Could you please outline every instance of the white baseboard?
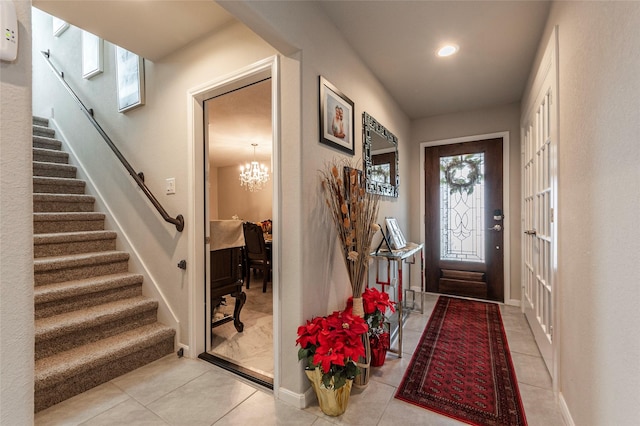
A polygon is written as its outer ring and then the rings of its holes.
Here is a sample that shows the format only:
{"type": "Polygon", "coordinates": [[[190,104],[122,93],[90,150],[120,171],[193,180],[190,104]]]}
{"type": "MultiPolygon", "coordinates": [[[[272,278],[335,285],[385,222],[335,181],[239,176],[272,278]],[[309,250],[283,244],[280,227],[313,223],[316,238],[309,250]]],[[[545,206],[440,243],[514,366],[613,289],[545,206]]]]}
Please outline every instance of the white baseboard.
{"type": "Polygon", "coordinates": [[[302,394],[293,392],[288,389],[282,388],[278,389],[278,399],[288,404],[297,408],[302,409],[306,408],[309,404],[315,400],[315,396],[313,388],[309,387],[306,392],[302,394]]]}
{"type": "Polygon", "coordinates": [[[568,407],[562,393],[559,393],[558,400],[559,398],[559,407],[563,418],[567,426],[575,426],[575,422],[573,420],[568,407]]]}
{"type": "Polygon", "coordinates": [[[519,299],[510,299],[505,302],[506,305],[520,307],[521,305],[521,300],[519,299]]]}

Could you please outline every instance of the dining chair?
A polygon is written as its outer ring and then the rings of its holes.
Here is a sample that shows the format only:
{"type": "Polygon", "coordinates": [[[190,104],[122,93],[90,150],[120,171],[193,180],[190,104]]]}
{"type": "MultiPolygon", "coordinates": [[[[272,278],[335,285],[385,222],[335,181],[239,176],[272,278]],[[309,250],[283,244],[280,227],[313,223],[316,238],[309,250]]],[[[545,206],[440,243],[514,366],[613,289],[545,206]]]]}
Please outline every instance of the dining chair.
{"type": "Polygon", "coordinates": [[[245,253],[246,277],[246,288],[249,289],[251,275],[250,271],[253,267],[255,273],[256,268],[262,270],[263,276],[263,292],[266,292],[268,282],[271,276],[272,266],[271,252],[267,248],[265,242],[262,227],[252,222],[244,222],[243,227],[245,242],[245,253]]]}

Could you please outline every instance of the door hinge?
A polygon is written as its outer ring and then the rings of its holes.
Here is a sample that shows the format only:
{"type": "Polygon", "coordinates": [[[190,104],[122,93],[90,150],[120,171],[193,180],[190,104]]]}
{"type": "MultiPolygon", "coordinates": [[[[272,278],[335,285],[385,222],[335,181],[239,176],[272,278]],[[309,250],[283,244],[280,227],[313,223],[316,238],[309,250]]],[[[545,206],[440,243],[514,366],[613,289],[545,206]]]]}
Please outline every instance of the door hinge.
{"type": "Polygon", "coordinates": [[[550,208],[550,222],[553,223],[554,223],[554,208],[550,208]]]}
{"type": "Polygon", "coordinates": [[[205,244],[210,244],[210,237],[208,236],[206,237],[205,238],[205,244]]]}

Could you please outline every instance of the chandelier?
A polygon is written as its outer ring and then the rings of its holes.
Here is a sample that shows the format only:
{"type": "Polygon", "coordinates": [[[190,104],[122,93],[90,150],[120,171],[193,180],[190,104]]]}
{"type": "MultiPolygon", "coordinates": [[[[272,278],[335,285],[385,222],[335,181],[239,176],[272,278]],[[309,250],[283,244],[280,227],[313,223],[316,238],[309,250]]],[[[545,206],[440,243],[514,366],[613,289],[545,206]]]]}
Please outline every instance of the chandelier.
{"type": "Polygon", "coordinates": [[[244,166],[240,166],[240,174],[239,178],[242,186],[252,192],[261,190],[269,179],[268,170],[266,166],[255,161],[255,151],[257,144],[253,143],[252,145],[254,150],[254,160],[250,164],[248,163],[244,166]]]}

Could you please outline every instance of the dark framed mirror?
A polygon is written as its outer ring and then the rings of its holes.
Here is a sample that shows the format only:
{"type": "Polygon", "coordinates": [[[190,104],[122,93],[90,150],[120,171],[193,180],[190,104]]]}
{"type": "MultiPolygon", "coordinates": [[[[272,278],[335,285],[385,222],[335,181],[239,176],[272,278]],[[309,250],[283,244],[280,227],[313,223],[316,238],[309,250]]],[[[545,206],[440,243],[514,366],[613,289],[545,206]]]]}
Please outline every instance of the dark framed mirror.
{"type": "Polygon", "coordinates": [[[399,167],[398,142],[397,137],[366,112],[363,112],[363,163],[365,175],[367,192],[392,197],[398,197],[399,177],[399,167]]]}

